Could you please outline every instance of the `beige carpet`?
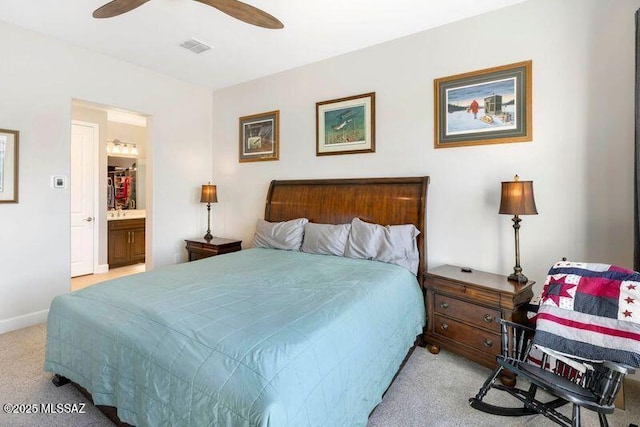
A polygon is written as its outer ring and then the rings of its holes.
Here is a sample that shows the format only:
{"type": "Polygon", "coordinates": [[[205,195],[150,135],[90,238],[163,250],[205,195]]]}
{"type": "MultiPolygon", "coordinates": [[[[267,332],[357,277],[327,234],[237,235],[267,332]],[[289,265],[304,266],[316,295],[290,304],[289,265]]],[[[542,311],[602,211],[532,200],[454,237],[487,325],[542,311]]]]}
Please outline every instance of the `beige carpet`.
{"type": "MultiPolygon", "coordinates": [[[[474,395],[489,374],[489,370],[445,351],[435,356],[421,348],[417,348],[369,420],[368,427],[482,426],[491,427],[499,426],[504,427],[519,426],[532,427],[556,425],[540,415],[516,418],[497,417],[474,410],[468,404],[468,398],[474,395]]],[[[43,403],[64,404],[87,403],[86,399],[70,384],[57,388],[51,384],[51,374],[43,371],[45,338],[46,333],[44,323],[35,326],[0,335],[0,364],[6,376],[0,382],[0,404],[33,404],[38,406],[43,403]]],[[[113,427],[112,423],[90,404],[86,404],[83,414],[7,414],[0,410],[0,426],[15,427],[29,426],[74,427],[78,426],[113,427]]],[[[612,427],[626,427],[631,423],[640,424],[640,382],[628,381],[625,390],[627,411],[618,410],[608,418],[612,427]]],[[[584,426],[598,426],[596,414],[583,410],[584,426]]],[[[503,393],[492,391],[488,397],[493,402],[512,402],[508,399],[503,401],[503,393]]]]}
{"type": "Polygon", "coordinates": [[[28,328],[0,335],[0,365],[6,376],[0,382],[0,404],[4,406],[0,413],[0,427],[34,427],[38,426],[67,427],[113,427],[112,423],[98,410],[87,402],[86,398],[74,387],[70,385],[57,388],[51,383],[52,375],[43,371],[45,341],[46,335],[45,324],[40,324],[28,328]],[[38,405],[47,403],[62,404],[86,403],[85,414],[5,414],[4,404],[19,404],[38,405]]]}

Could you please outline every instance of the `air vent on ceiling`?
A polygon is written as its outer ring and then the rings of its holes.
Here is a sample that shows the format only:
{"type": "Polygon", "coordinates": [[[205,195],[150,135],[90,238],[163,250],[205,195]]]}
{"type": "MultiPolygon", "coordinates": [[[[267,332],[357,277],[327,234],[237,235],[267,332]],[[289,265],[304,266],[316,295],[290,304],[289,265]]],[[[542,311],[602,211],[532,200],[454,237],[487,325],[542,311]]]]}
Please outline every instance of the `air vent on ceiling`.
{"type": "Polygon", "coordinates": [[[193,52],[198,54],[206,51],[210,49],[211,49],[211,47],[202,42],[192,38],[188,40],[187,40],[180,44],[180,46],[193,52]]]}

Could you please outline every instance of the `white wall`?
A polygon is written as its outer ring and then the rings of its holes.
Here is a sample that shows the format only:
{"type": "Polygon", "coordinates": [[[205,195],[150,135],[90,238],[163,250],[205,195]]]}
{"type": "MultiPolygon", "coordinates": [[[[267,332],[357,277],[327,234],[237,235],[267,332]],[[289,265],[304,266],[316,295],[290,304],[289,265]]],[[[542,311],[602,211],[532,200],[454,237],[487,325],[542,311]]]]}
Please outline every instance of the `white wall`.
{"type": "Polygon", "coordinates": [[[524,180],[533,180],[539,215],[523,217],[521,233],[521,259],[525,274],[538,282],[538,291],[549,267],[562,257],[632,266],[634,79],[634,12],[640,5],[640,0],[536,0],[282,73],[214,92],[214,177],[221,201],[215,208],[214,233],[241,238],[249,246],[257,218],[263,214],[266,191],[270,179],[430,175],[432,180],[428,198],[428,263],[433,267],[447,262],[499,273],[511,273],[514,263],[514,239],[511,217],[498,214],[500,182],[511,180],[516,172],[524,180]],[[433,79],[525,60],[533,60],[533,142],[440,149],[433,149],[433,79]],[[315,157],[315,102],[376,91],[376,153],[315,157]],[[238,116],[280,109],[280,161],[238,164],[238,116]]]}
{"type": "Polygon", "coordinates": [[[49,185],[51,175],[69,175],[69,142],[72,98],[79,99],[152,115],[148,157],[154,178],[148,185],[155,196],[151,207],[153,265],[171,264],[176,254],[183,254],[183,238],[202,234],[206,216],[198,200],[199,186],[212,176],[219,187],[219,203],[213,206],[213,230],[216,235],[240,238],[250,245],[256,217],[261,216],[270,179],[331,177],[431,175],[428,215],[429,265],[452,263],[507,274],[513,267],[513,234],[509,217],[497,214],[500,183],[516,174],[534,181],[539,216],[525,216],[520,234],[523,270],[534,280],[542,281],[549,266],[560,257],[632,266],[634,15],[640,0],[537,0],[213,93],[179,81],[0,22],[0,52],[4,53],[0,74],[0,128],[20,130],[20,203],[0,205],[0,333],[43,319],[52,298],[69,290],[69,190],[52,190],[49,185]],[[533,59],[534,142],[433,150],[433,78],[533,59]],[[372,154],[315,157],[315,102],[373,91],[377,94],[377,151],[372,154]],[[275,109],[281,110],[281,161],[238,164],[238,117],[275,109]]]}
{"type": "Polygon", "coordinates": [[[0,70],[0,128],[20,130],[20,153],[19,204],[0,204],[0,333],[43,320],[53,297],[69,291],[70,281],[69,250],[69,191],[50,189],[51,175],[69,175],[70,154],[69,149],[72,98],[152,115],[147,156],[153,179],[148,186],[148,191],[154,191],[153,206],[147,206],[151,219],[152,240],[150,244],[153,266],[173,263],[176,253],[184,258],[184,238],[199,235],[203,216],[197,194],[199,186],[211,178],[212,98],[210,90],[189,84],[119,61],[56,41],[33,32],[0,22],[0,51],[3,55],[0,70]]]}

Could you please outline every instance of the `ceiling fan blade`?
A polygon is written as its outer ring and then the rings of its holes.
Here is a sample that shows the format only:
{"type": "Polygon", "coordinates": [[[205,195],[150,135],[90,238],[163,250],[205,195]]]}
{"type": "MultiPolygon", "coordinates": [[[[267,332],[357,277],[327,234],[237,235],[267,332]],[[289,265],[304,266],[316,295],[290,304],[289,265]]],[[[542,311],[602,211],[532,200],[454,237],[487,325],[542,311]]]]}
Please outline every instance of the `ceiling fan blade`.
{"type": "Polygon", "coordinates": [[[237,0],[193,0],[213,7],[230,16],[250,24],[270,29],[280,29],[285,26],[277,19],[271,15],[255,7],[237,0]]]}
{"type": "Polygon", "coordinates": [[[117,16],[134,9],[149,1],[150,0],[114,0],[96,9],[93,13],[93,18],[109,18],[117,16]]]}

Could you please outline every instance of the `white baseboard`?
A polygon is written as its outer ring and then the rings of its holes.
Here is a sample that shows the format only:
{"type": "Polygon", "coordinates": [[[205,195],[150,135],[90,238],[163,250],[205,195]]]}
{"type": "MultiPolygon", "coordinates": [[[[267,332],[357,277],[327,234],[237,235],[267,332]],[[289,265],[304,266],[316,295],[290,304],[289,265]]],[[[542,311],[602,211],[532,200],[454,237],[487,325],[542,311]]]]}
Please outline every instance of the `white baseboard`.
{"type": "Polygon", "coordinates": [[[39,311],[16,317],[2,320],[0,320],[0,334],[23,328],[47,321],[49,309],[39,311]]]}
{"type": "Polygon", "coordinates": [[[105,273],[109,271],[109,265],[107,264],[101,264],[103,265],[99,265],[95,266],[95,269],[94,274],[98,274],[105,273]]]}

